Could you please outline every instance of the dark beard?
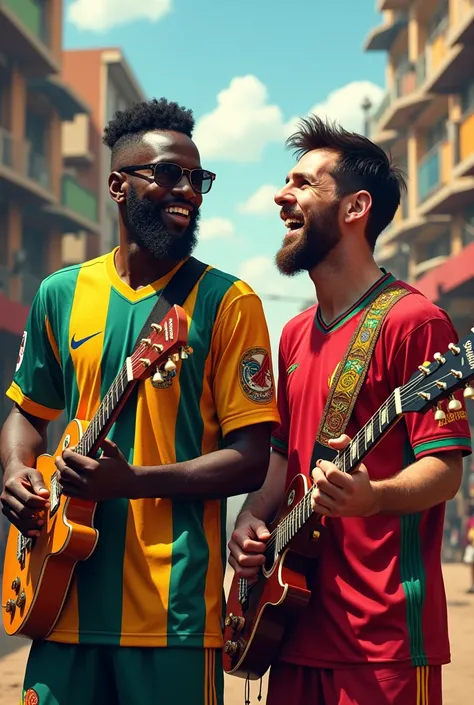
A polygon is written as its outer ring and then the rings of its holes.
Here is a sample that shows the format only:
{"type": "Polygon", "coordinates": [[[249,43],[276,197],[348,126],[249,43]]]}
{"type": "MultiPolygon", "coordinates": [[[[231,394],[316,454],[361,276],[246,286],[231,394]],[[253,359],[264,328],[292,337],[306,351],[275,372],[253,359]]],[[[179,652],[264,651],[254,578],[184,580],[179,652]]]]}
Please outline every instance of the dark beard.
{"type": "Polygon", "coordinates": [[[167,260],[178,262],[183,260],[190,256],[197,244],[197,239],[196,235],[200,213],[197,209],[191,213],[189,225],[181,236],[168,233],[162,221],[162,205],[138,198],[137,191],[130,185],[126,202],[126,210],[127,226],[130,242],[135,244],[149,252],[151,256],[160,261],[167,260]]]}
{"type": "Polygon", "coordinates": [[[282,274],[292,276],[304,271],[309,271],[324,261],[341,239],[341,235],[338,225],[339,202],[335,202],[329,206],[324,214],[306,221],[301,234],[294,243],[289,236],[289,241],[283,245],[276,255],[275,260],[277,267],[282,274]]]}

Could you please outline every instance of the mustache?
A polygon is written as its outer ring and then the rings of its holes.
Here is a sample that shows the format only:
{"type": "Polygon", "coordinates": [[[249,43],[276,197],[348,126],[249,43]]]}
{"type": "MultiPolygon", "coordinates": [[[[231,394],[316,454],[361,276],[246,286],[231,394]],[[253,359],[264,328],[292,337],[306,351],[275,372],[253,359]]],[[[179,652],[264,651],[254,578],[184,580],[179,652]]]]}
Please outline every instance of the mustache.
{"type": "Polygon", "coordinates": [[[281,209],[280,214],[281,219],[285,220],[292,217],[304,219],[304,215],[303,214],[300,210],[296,208],[291,208],[285,207],[281,209]]]}

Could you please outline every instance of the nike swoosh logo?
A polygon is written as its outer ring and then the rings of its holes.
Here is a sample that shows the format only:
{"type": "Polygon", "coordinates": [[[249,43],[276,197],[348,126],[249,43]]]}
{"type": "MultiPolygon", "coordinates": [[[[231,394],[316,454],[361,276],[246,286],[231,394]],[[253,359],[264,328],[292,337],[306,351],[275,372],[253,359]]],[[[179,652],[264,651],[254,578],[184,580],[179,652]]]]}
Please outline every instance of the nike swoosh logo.
{"type": "Polygon", "coordinates": [[[79,340],[76,340],[74,335],[71,340],[71,348],[74,350],[78,349],[78,348],[91,339],[95,337],[101,333],[103,331],[98,332],[83,338],[79,340]]]}
{"type": "Polygon", "coordinates": [[[295,363],[291,365],[290,366],[286,371],[288,376],[293,372],[299,367],[299,363],[295,363]]]}

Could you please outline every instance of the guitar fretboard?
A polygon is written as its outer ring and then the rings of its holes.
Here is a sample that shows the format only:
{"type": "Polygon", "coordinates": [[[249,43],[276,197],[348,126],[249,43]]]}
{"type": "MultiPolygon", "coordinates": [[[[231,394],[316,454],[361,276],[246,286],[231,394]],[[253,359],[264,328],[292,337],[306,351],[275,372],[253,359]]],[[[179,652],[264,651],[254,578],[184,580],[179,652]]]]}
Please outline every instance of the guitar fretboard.
{"type": "Polygon", "coordinates": [[[117,376],[105,395],[97,411],[77,447],[75,451],[82,455],[89,455],[93,450],[95,451],[99,440],[102,440],[102,435],[109,422],[113,412],[120,401],[130,383],[127,376],[126,363],[121,369],[117,376]]]}
{"type": "MultiPolygon", "coordinates": [[[[360,430],[354,437],[345,449],[339,452],[332,462],[344,473],[352,473],[369,452],[400,417],[401,413],[397,409],[397,398],[398,390],[395,390],[376,413],[360,430]]],[[[272,541],[268,541],[268,559],[275,553],[279,553],[284,549],[313,514],[311,503],[312,488],[306,494],[279,524],[273,532],[272,541]]]]}

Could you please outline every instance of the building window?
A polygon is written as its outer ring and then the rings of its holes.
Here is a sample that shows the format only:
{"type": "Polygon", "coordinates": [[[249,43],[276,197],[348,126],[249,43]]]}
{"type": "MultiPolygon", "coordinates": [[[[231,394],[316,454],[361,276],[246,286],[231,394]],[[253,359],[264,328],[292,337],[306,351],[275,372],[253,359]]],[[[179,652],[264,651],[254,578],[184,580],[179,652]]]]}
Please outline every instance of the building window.
{"type": "Polygon", "coordinates": [[[451,241],[450,232],[448,231],[438,236],[436,239],[426,243],[424,248],[425,252],[425,259],[429,260],[444,256],[449,256],[451,252],[451,241]]]}
{"type": "Polygon", "coordinates": [[[429,151],[442,142],[447,141],[447,134],[448,114],[443,119],[439,121],[427,130],[426,137],[426,143],[427,151],[429,151]]]}
{"type": "Polygon", "coordinates": [[[474,111],[474,81],[472,81],[466,85],[461,92],[461,106],[464,117],[474,111]]]}
{"type": "Polygon", "coordinates": [[[463,215],[462,232],[462,240],[463,246],[467,246],[469,244],[474,241],[474,206],[471,206],[465,210],[463,215]]]}
{"type": "Polygon", "coordinates": [[[428,34],[427,39],[428,43],[433,43],[440,36],[444,35],[447,31],[449,27],[449,0],[441,0],[435,13],[433,14],[428,22],[428,34]]]}

